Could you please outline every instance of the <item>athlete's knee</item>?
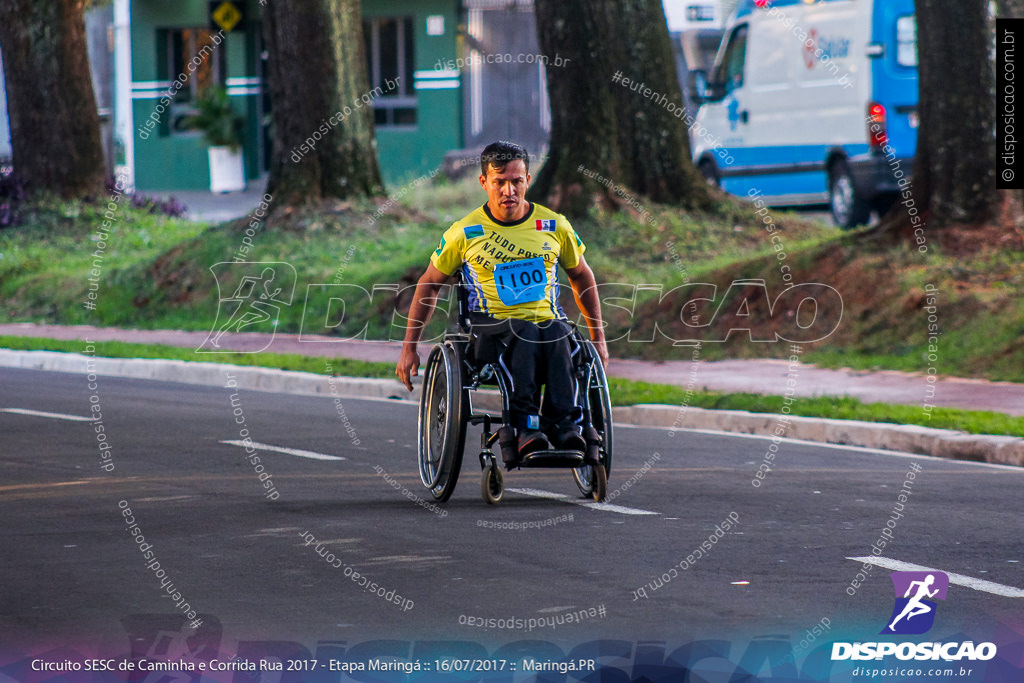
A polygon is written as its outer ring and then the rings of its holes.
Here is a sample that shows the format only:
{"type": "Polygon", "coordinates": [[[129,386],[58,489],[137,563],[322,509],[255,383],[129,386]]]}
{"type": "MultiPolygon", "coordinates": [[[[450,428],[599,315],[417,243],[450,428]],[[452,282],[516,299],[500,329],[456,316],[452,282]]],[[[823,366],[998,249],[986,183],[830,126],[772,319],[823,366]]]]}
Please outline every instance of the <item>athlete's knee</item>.
{"type": "Polygon", "coordinates": [[[570,345],[569,343],[572,336],[572,328],[562,320],[554,319],[546,322],[542,328],[542,340],[547,343],[566,342],[563,345],[568,349],[570,345]]]}
{"type": "Polygon", "coordinates": [[[513,334],[517,340],[533,343],[541,342],[541,331],[537,324],[530,321],[519,319],[512,319],[510,324],[513,334]]]}

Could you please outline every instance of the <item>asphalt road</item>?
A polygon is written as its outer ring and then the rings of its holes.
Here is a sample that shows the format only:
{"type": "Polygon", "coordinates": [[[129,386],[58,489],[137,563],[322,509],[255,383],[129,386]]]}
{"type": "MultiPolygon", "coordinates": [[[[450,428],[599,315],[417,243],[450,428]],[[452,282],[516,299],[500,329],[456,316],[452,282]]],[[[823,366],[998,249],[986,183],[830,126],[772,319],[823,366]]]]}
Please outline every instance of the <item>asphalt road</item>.
{"type": "Polygon", "coordinates": [[[780,642],[784,652],[825,623],[824,633],[795,654],[799,662],[825,640],[876,640],[894,605],[889,569],[877,565],[852,589],[863,558],[882,536],[889,540],[877,557],[957,574],[928,637],[1002,641],[1021,658],[1024,538],[1024,470],[781,440],[761,481],[754,477],[772,442],[768,438],[619,427],[608,505],[584,505],[567,471],[518,471],[506,475],[506,500],[494,508],[480,500],[475,431],[470,432],[462,477],[451,501],[431,511],[415,470],[415,405],[397,402],[301,397],[220,389],[100,377],[93,391],[84,376],[0,369],[0,596],[0,645],[9,663],[16,653],[98,652],[174,657],[200,644],[221,654],[256,649],[323,658],[345,652],[386,652],[380,639],[421,642],[419,653],[464,651],[483,656],[527,639],[557,655],[599,638],[633,643],[628,659],[700,640],[725,639],[724,659],[735,663],[757,643],[780,642]],[[238,441],[244,436],[287,451],[258,450],[268,490],[238,441]],[[96,404],[110,450],[104,460],[90,421],[96,404]],[[203,622],[188,641],[184,615],[191,608],[203,622]],[[361,586],[356,571],[381,589],[382,597],[361,586]],[[135,543],[132,521],[150,548],[135,543]],[[907,503],[894,514],[902,488],[907,503]]]}

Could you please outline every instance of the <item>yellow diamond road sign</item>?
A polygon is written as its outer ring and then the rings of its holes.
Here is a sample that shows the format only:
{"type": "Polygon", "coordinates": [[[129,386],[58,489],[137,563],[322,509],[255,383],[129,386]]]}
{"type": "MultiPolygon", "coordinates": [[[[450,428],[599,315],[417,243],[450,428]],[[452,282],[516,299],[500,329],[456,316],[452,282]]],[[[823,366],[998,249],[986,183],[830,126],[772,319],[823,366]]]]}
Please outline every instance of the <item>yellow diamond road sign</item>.
{"type": "Polygon", "coordinates": [[[222,28],[225,32],[230,32],[238,23],[242,19],[242,14],[235,5],[230,2],[225,1],[217,7],[211,15],[216,24],[222,28]]]}

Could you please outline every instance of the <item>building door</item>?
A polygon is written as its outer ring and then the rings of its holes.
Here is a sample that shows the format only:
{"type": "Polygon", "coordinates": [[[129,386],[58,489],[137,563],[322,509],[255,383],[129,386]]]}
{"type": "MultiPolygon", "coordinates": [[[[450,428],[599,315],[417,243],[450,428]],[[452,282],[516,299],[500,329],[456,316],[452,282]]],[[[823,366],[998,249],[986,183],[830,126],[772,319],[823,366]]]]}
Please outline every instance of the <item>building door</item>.
{"type": "MultiPolygon", "coordinates": [[[[550,130],[550,118],[544,61],[538,46],[532,0],[466,0],[467,22],[464,50],[463,82],[466,92],[464,98],[466,129],[466,146],[471,149],[479,148],[496,140],[508,140],[522,144],[534,155],[547,147],[550,130]]],[[[553,62],[557,55],[548,55],[553,62]]]]}

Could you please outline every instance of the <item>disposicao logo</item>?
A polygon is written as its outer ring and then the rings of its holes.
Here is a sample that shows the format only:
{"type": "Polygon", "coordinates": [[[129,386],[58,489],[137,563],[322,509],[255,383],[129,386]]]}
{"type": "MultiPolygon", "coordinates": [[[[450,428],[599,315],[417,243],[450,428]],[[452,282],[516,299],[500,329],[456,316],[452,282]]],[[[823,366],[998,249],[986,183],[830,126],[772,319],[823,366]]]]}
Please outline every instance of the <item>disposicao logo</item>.
{"type": "Polygon", "coordinates": [[[884,634],[916,635],[926,633],[933,625],[937,608],[936,600],[945,600],[949,584],[948,576],[944,572],[934,571],[923,572],[917,571],[891,572],[890,577],[893,583],[895,595],[895,604],[887,626],[879,633],[884,634]]]}
{"type": "MultiPolygon", "coordinates": [[[[904,571],[890,573],[895,595],[894,606],[886,626],[880,633],[884,635],[917,635],[927,633],[933,626],[937,609],[937,600],[945,600],[949,584],[948,575],[938,571],[904,571]]],[[[899,660],[938,661],[986,661],[996,657],[997,649],[993,643],[985,642],[976,644],[971,641],[955,642],[900,642],[836,642],[832,644],[831,660],[880,660],[893,655],[899,660]]]]}

